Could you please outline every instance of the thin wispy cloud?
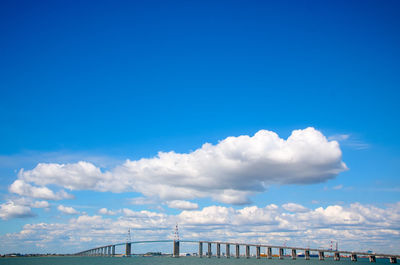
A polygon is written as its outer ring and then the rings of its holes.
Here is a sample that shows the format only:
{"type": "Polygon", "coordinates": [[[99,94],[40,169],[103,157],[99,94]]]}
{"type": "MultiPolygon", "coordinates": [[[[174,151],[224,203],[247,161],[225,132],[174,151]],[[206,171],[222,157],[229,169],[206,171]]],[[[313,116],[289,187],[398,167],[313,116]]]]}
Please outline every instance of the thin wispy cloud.
{"type": "Polygon", "coordinates": [[[367,149],[371,147],[371,145],[359,139],[353,135],[349,134],[337,134],[328,137],[328,140],[336,141],[340,142],[342,146],[347,146],[357,150],[362,150],[367,149]]]}

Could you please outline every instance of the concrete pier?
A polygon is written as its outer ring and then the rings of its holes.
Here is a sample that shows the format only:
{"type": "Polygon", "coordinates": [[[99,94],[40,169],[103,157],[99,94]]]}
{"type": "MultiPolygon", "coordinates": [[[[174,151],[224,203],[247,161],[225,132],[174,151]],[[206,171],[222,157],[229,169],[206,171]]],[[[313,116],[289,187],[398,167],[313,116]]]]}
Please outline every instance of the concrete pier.
{"type": "Polygon", "coordinates": [[[376,262],[376,256],[371,255],[370,257],[369,255],[369,261],[372,262],[376,262]]]}
{"type": "Polygon", "coordinates": [[[125,254],[127,256],[131,256],[131,243],[126,243],[126,247],[125,254]]]}
{"type": "Polygon", "coordinates": [[[239,244],[236,244],[236,254],[235,252],[236,258],[238,258],[240,257],[240,248],[239,244]]]}
{"type": "Polygon", "coordinates": [[[355,261],[353,262],[357,261],[357,254],[351,254],[351,261],[355,261]]]}
{"type": "Polygon", "coordinates": [[[319,260],[324,260],[324,252],[323,251],[319,251],[318,256],[319,256],[319,260]]]}
{"type": "Polygon", "coordinates": [[[279,248],[279,259],[283,259],[284,257],[284,249],[283,248],[279,248]]]}
{"type": "Polygon", "coordinates": [[[246,258],[250,258],[250,246],[248,245],[246,245],[246,258]]]}
{"type": "Polygon", "coordinates": [[[260,259],[260,254],[261,250],[260,252],[260,246],[256,246],[256,258],[259,259],[260,259]]]}
{"type": "Polygon", "coordinates": [[[216,252],[217,258],[220,258],[221,254],[220,245],[221,247],[220,243],[217,243],[216,246],[216,250],[217,254],[216,252]]]}
{"type": "Polygon", "coordinates": [[[296,249],[292,249],[292,258],[294,261],[297,257],[296,249]]]}
{"type": "Polygon", "coordinates": [[[202,258],[203,254],[203,242],[199,242],[199,257],[202,258]]]}
{"type": "Polygon", "coordinates": [[[180,249],[179,251],[180,245],[180,244],[178,240],[174,240],[173,243],[173,257],[177,258],[179,257],[180,249]]]}
{"type": "Polygon", "coordinates": [[[112,256],[115,256],[115,245],[113,245],[112,248],[112,256]]]}
{"type": "Polygon", "coordinates": [[[272,259],[272,249],[273,248],[269,247],[267,249],[267,257],[268,259],[272,259]]]}
{"type": "Polygon", "coordinates": [[[397,263],[397,258],[395,257],[390,257],[390,263],[395,264],[393,263],[397,263]]]}
{"type": "Polygon", "coordinates": [[[226,244],[226,257],[229,258],[230,258],[230,244],[226,244]]]}
{"type": "Polygon", "coordinates": [[[335,252],[334,255],[334,260],[336,261],[340,261],[340,253],[339,252],[335,252]]]}
{"type": "Polygon", "coordinates": [[[208,258],[211,258],[212,254],[211,249],[211,243],[208,243],[208,251],[207,255],[208,253],[208,258]]]}
{"type": "Polygon", "coordinates": [[[305,258],[306,260],[310,260],[310,250],[305,250],[305,258]]]}

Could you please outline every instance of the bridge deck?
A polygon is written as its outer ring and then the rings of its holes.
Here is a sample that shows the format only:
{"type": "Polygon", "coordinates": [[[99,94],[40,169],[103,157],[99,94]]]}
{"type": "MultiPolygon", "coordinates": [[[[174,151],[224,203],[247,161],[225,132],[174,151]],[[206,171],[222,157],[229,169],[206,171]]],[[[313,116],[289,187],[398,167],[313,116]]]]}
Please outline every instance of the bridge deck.
{"type": "MultiPolygon", "coordinates": [[[[325,249],[320,249],[299,247],[283,246],[274,245],[258,244],[241,243],[235,242],[213,241],[206,241],[184,240],[180,240],[180,242],[185,243],[202,243],[206,244],[211,243],[211,244],[234,245],[248,246],[259,247],[271,248],[280,249],[280,248],[285,249],[291,249],[318,252],[336,253],[337,252],[341,254],[354,254],[364,256],[369,256],[384,257],[388,258],[393,257],[400,258],[400,255],[377,253],[360,252],[354,251],[339,250],[325,249]]],[[[149,241],[135,241],[119,243],[106,245],[94,248],[81,252],[80,253],[101,248],[104,248],[112,246],[117,246],[126,245],[127,243],[134,244],[158,243],[171,243],[175,240],[151,240],[149,241]]]]}

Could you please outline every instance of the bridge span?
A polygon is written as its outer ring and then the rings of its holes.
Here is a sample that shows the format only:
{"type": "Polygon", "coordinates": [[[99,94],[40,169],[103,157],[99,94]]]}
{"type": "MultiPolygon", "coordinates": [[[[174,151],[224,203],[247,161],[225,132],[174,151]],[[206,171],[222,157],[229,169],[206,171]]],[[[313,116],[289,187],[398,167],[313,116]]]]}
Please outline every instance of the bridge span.
{"type": "Polygon", "coordinates": [[[333,254],[333,259],[338,262],[343,256],[343,254],[350,256],[351,261],[357,261],[358,256],[363,256],[368,257],[370,262],[376,262],[377,257],[390,259],[390,263],[397,263],[397,259],[400,258],[400,255],[377,253],[361,252],[341,250],[307,248],[301,247],[278,246],[263,244],[253,244],[232,242],[212,241],[175,240],[153,240],[149,241],[134,241],[114,244],[102,246],[83,251],[75,254],[81,256],[116,256],[115,247],[125,245],[125,256],[132,256],[132,244],[157,243],[173,243],[172,256],[175,257],[179,257],[180,251],[180,243],[198,243],[198,255],[200,258],[205,257],[211,258],[213,256],[212,249],[212,245],[216,245],[216,251],[215,255],[217,258],[221,258],[221,246],[225,245],[225,258],[231,258],[230,246],[234,246],[235,252],[233,256],[236,258],[240,258],[240,246],[245,247],[245,258],[250,258],[250,248],[252,247],[256,249],[256,258],[261,259],[261,248],[265,249],[267,259],[272,259],[272,249],[277,249],[279,254],[278,255],[279,259],[283,259],[285,256],[285,250],[291,250],[290,258],[294,259],[298,258],[297,250],[304,251],[304,258],[309,261],[310,257],[310,252],[317,252],[319,260],[325,260],[325,253],[329,253],[333,254]],[[203,255],[203,245],[207,245],[207,252],[203,255]]]}

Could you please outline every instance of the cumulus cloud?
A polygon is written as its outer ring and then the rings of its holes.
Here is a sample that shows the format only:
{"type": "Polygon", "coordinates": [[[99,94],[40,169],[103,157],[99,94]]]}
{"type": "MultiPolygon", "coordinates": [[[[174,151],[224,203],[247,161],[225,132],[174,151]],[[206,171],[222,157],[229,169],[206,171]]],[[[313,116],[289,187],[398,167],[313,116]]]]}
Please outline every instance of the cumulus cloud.
{"type": "Polygon", "coordinates": [[[172,208],[184,210],[191,210],[198,209],[198,205],[197,203],[193,203],[188,201],[180,200],[175,200],[167,202],[167,206],[170,208],[172,208]]]}
{"type": "Polygon", "coordinates": [[[39,201],[32,199],[34,198],[26,197],[20,197],[18,198],[14,198],[11,200],[14,204],[28,207],[33,208],[49,208],[50,206],[49,202],[44,200],[39,201]]]}
{"type": "MultiPolygon", "coordinates": [[[[330,240],[340,240],[340,249],[345,250],[364,251],[370,249],[377,252],[387,252],[398,253],[400,243],[400,202],[383,208],[357,203],[346,206],[333,205],[300,211],[286,210],[290,205],[298,209],[306,209],[303,205],[291,203],[280,206],[272,204],[261,207],[253,206],[236,209],[232,207],[216,206],[205,207],[198,210],[184,211],[176,215],[171,215],[149,211],[136,211],[126,208],[119,211],[123,215],[114,217],[81,215],[70,219],[68,223],[46,223],[26,224],[20,232],[0,237],[5,246],[16,244],[22,246],[36,244],[42,244],[48,248],[63,246],[67,248],[69,253],[80,251],[98,245],[124,242],[126,238],[126,232],[130,228],[136,240],[172,239],[175,223],[179,224],[181,238],[188,240],[214,240],[282,245],[285,240],[289,246],[293,246],[328,247],[330,240]]],[[[168,244],[166,251],[170,251],[171,246],[168,244]]]]}
{"type": "MultiPolygon", "coordinates": [[[[145,197],[156,198],[167,201],[180,200],[190,200],[195,198],[210,197],[216,201],[232,204],[244,204],[250,201],[249,196],[255,193],[264,191],[268,185],[306,184],[323,182],[333,178],[347,168],[342,160],[342,154],[337,141],[330,141],[320,132],[313,128],[293,131],[287,140],[281,138],[273,131],[261,130],[253,136],[247,136],[229,137],[214,145],[207,143],[200,148],[190,153],[160,152],[153,158],[137,160],[133,161],[129,160],[109,171],[104,172],[91,163],[83,161],[71,164],[40,163],[33,170],[20,170],[13,192],[26,194],[25,189],[26,183],[33,183],[37,185],[56,185],[72,190],[89,190],[119,192],[141,192],[145,197]]],[[[46,193],[48,198],[54,196],[46,190],[40,190],[38,197],[46,193]]],[[[34,188],[28,187],[31,194],[34,188]]]]}
{"type": "Polygon", "coordinates": [[[55,200],[70,199],[74,197],[63,190],[59,191],[60,192],[54,193],[53,191],[46,187],[37,187],[33,186],[28,183],[27,184],[24,180],[18,179],[19,180],[15,180],[9,188],[10,193],[11,192],[22,196],[26,196],[39,199],[50,200],[55,200]]]}
{"type": "Polygon", "coordinates": [[[74,215],[79,214],[79,211],[78,211],[72,207],[68,207],[61,205],[60,204],[57,208],[59,211],[65,214],[74,215]]]}
{"type": "Polygon", "coordinates": [[[5,203],[1,204],[0,205],[0,218],[4,220],[7,220],[13,218],[22,218],[35,216],[32,212],[30,207],[23,205],[19,205],[14,202],[10,200],[5,203]]]}

